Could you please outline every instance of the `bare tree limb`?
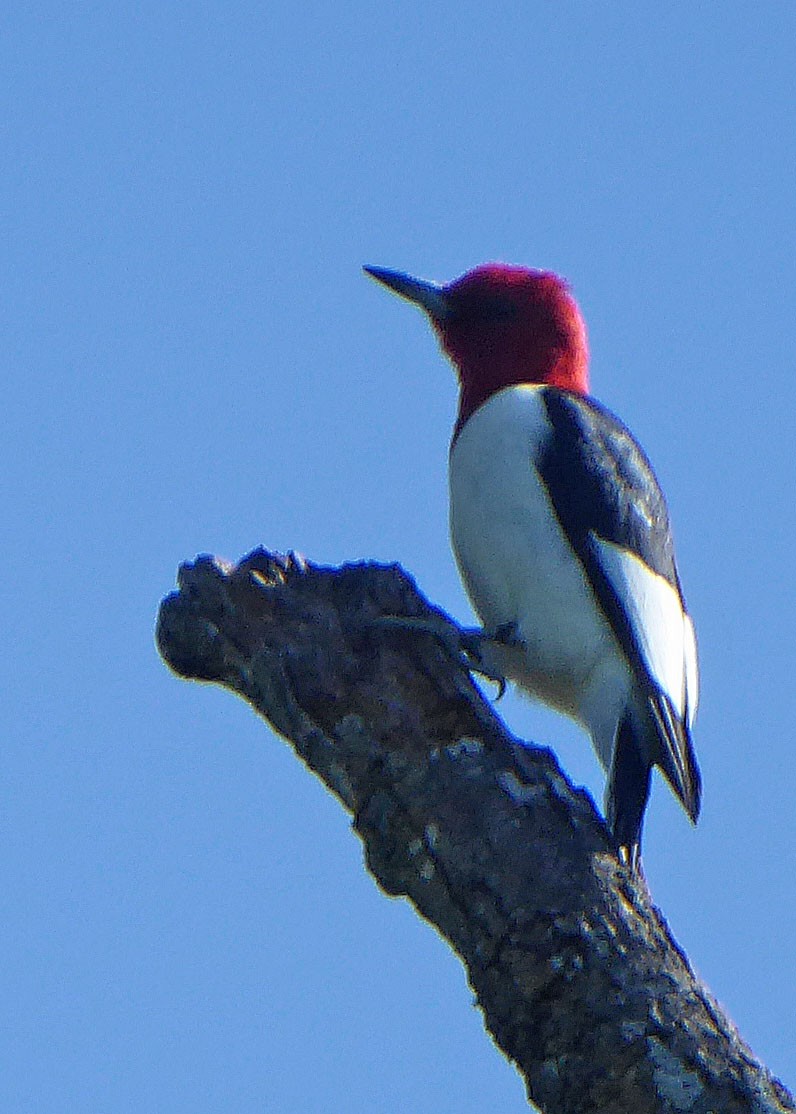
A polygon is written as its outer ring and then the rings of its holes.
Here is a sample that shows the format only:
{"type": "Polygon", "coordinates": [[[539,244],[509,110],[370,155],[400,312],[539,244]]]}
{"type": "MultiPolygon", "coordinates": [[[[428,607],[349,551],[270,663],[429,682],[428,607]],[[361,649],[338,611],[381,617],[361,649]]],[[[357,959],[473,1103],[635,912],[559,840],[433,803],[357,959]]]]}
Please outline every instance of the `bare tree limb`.
{"type": "Polygon", "coordinates": [[[521,744],[506,731],[451,651],[429,634],[391,630],[376,621],[383,615],[444,616],[430,606],[401,568],[363,564],[328,570],[259,550],[231,569],[205,557],[180,568],[178,591],[163,600],[157,630],[159,650],[173,670],[185,677],[218,682],[243,696],[284,736],[352,814],[372,873],[387,894],[406,895],[461,956],[491,1035],[524,1075],[530,1099],[545,1112],[633,1114],[679,1111],[721,1114],[796,1110],[792,1096],[754,1057],[705,987],[699,983],[645,887],[616,860],[609,833],[588,796],[570,785],[550,751],[521,744]]]}

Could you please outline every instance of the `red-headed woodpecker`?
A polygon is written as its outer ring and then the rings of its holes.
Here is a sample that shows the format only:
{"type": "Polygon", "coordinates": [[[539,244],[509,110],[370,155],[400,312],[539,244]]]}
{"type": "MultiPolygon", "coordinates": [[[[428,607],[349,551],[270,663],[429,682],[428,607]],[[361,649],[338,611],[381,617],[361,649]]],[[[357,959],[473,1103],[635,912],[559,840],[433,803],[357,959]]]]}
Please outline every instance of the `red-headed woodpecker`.
{"type": "Polygon", "coordinates": [[[694,629],[684,603],[665,500],[645,453],[622,423],[588,394],[588,348],[584,320],[566,284],[553,273],[489,263],[444,286],[376,267],[364,268],[372,277],[425,310],[459,375],[459,408],[450,453],[450,524],[453,548],[467,592],[481,620],[496,669],[535,698],[578,721],[588,731],[607,775],[606,816],[625,859],[636,865],[652,767],[660,767],[694,823],[700,809],[700,776],[690,735],[697,706],[698,673],[694,629]]]}

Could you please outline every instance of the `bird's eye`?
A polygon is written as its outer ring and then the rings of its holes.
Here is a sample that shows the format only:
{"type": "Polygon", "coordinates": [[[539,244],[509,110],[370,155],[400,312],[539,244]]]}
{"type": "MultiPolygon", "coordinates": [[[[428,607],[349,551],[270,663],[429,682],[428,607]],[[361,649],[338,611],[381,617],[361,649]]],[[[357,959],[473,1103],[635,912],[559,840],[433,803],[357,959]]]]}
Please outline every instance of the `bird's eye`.
{"type": "Polygon", "coordinates": [[[467,316],[474,320],[491,323],[495,323],[512,320],[516,316],[517,308],[514,303],[503,298],[497,297],[481,297],[467,308],[467,316]]]}

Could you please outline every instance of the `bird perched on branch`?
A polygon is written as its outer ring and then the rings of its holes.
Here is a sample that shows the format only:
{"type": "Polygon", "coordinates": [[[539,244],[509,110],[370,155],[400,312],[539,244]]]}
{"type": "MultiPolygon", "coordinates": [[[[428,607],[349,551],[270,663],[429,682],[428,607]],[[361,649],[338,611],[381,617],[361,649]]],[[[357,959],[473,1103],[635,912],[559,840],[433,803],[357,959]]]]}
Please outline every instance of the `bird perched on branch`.
{"type": "Polygon", "coordinates": [[[666,502],[645,453],[619,419],[589,396],[587,336],[583,318],[565,282],[553,273],[500,264],[486,264],[443,286],[379,267],[365,267],[367,273],[426,312],[460,379],[459,407],[450,452],[450,524],[453,548],[467,592],[482,622],[481,661],[537,699],[579,722],[589,733],[607,775],[606,814],[623,858],[636,868],[652,767],[659,766],[692,821],[699,817],[701,785],[691,734],[697,703],[698,674],[694,630],[680,587],[666,502]]]}

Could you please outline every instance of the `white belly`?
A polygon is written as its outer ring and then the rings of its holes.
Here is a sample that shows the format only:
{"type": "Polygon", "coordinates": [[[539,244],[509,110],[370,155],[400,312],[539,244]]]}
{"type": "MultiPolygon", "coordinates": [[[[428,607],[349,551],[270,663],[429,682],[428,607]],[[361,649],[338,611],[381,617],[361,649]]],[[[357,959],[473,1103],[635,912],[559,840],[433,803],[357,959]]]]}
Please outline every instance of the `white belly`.
{"type": "Polygon", "coordinates": [[[601,758],[609,761],[615,725],[627,700],[631,682],[627,664],[558,523],[534,463],[550,432],[538,386],[510,386],[490,399],[467,421],[452,449],[450,461],[450,523],[453,548],[468,594],[486,629],[493,632],[504,624],[514,624],[525,647],[524,653],[503,653],[500,663],[506,674],[537,698],[583,723],[591,732],[601,758]]]}

